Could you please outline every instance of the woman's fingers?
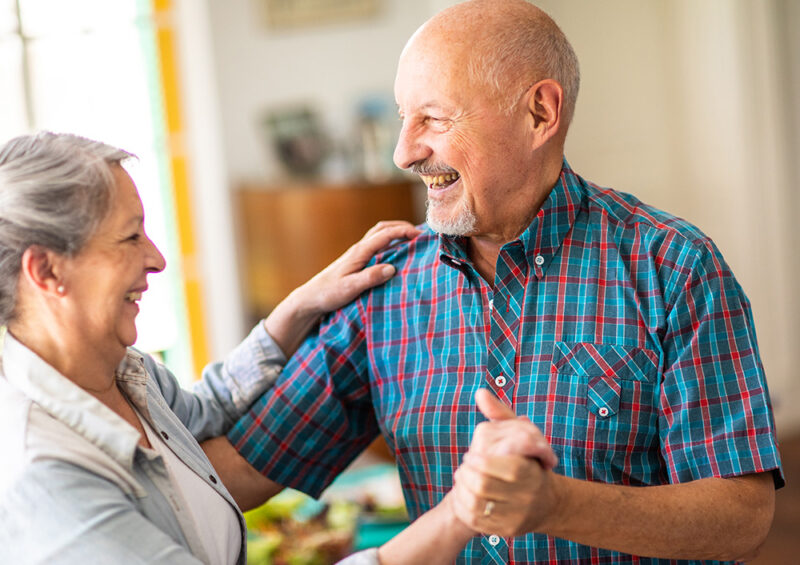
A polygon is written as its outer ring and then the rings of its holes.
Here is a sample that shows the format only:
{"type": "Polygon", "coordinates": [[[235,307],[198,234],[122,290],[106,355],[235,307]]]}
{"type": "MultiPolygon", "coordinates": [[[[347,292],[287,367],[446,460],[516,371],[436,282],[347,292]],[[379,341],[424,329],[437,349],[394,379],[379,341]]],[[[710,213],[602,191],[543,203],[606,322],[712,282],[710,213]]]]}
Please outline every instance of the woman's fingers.
{"type": "MultiPolygon", "coordinates": [[[[402,221],[392,221],[390,222],[380,222],[370,229],[361,240],[349,248],[337,261],[345,262],[353,266],[366,264],[374,255],[385,248],[393,241],[401,239],[412,239],[422,232],[412,224],[402,221]]],[[[361,267],[353,267],[354,270],[361,267]]]]}

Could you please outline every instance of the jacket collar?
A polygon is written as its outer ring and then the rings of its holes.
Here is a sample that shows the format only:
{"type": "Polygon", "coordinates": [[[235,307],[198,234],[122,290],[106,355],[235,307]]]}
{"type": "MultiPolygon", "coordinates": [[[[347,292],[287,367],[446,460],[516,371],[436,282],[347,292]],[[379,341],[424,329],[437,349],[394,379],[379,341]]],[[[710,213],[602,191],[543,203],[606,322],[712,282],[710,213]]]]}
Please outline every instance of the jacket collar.
{"type": "MultiPolygon", "coordinates": [[[[3,343],[2,372],[9,383],[42,408],[47,413],[96,446],[126,468],[132,468],[140,433],[113,411],[51,366],[7,332],[3,343]]],[[[146,383],[147,379],[142,356],[129,348],[116,373],[118,384],[139,411],[148,417],[146,401],[146,383]]]]}

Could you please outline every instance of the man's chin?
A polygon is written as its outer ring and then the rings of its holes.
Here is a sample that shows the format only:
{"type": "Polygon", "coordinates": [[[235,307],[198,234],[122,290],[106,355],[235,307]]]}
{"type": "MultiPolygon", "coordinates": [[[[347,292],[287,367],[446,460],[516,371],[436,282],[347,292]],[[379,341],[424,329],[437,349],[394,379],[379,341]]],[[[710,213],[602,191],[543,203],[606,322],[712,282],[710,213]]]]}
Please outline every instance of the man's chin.
{"type": "Polygon", "coordinates": [[[427,225],[435,232],[442,235],[456,237],[460,236],[464,237],[469,236],[475,233],[477,221],[474,215],[469,210],[465,209],[456,217],[446,218],[441,218],[431,212],[430,207],[427,212],[426,221],[427,225]]]}

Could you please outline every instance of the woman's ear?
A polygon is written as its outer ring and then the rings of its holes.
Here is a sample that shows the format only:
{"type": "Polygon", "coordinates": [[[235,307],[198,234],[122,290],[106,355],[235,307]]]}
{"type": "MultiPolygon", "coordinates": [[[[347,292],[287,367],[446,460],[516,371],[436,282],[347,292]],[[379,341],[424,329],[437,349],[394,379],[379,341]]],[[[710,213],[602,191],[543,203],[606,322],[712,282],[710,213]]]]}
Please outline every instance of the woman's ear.
{"type": "Polygon", "coordinates": [[[64,294],[64,286],[60,276],[62,256],[51,250],[39,245],[32,245],[23,252],[21,264],[21,276],[32,286],[46,292],[62,295],[64,294]]]}
{"type": "Polygon", "coordinates": [[[528,110],[535,138],[537,147],[542,145],[560,130],[564,96],[562,86],[553,79],[544,79],[531,86],[528,92],[528,110]]]}

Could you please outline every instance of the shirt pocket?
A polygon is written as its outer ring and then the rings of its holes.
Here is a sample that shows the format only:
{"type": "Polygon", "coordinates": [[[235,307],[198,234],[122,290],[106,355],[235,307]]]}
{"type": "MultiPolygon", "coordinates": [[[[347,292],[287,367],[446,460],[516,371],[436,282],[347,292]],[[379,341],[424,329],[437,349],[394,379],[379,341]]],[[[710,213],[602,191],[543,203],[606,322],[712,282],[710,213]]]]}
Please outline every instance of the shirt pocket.
{"type": "Polygon", "coordinates": [[[613,344],[555,342],[552,364],[554,372],[563,375],[571,375],[588,379],[587,388],[587,409],[598,417],[607,418],[616,415],[619,410],[622,383],[626,382],[652,383],[656,380],[658,372],[658,357],[655,352],[639,348],[613,344]]]}
{"type": "Polygon", "coordinates": [[[554,408],[553,428],[560,437],[552,438],[563,445],[568,464],[571,459],[578,477],[585,471],[587,478],[609,482],[637,482],[658,459],[657,383],[659,378],[659,356],[654,351],[625,345],[581,342],[555,342],[551,368],[551,386],[560,392],[555,396],[561,405],[554,408]]]}

